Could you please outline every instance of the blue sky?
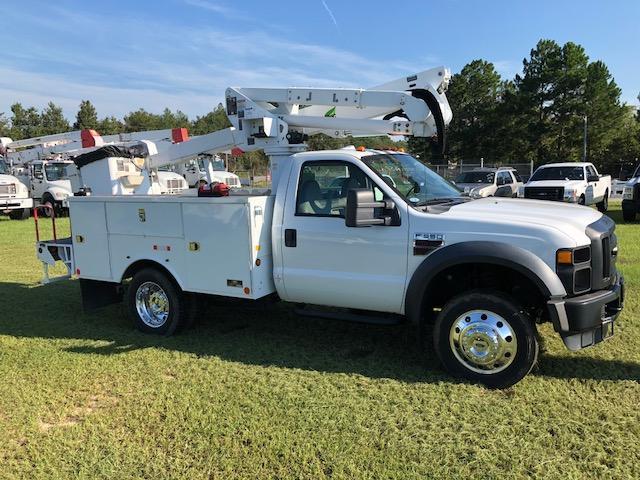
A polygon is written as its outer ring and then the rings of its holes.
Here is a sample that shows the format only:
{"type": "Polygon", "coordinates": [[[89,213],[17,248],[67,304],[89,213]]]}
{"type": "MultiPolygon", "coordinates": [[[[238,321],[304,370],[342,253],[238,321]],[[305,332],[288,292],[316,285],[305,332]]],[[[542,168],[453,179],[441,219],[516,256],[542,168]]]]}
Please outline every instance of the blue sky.
{"type": "Polygon", "coordinates": [[[640,91],[640,1],[543,0],[529,1],[415,0],[411,2],[327,0],[270,1],[194,0],[143,0],[90,2],[86,0],[29,1],[3,0],[1,36],[3,51],[0,67],[0,111],[8,112],[13,101],[42,108],[50,99],[62,106],[69,119],[75,115],[80,99],[92,99],[100,115],[122,115],[141,106],[157,113],[165,107],[180,109],[192,116],[208,112],[223,98],[225,86],[336,86],[365,87],[433,66],[446,65],[455,72],[470,61],[479,57],[494,62],[500,74],[510,78],[521,69],[522,60],[540,38],[552,38],[559,42],[573,41],[583,45],[591,59],[604,59],[622,89],[624,100],[635,105],[640,91]]]}

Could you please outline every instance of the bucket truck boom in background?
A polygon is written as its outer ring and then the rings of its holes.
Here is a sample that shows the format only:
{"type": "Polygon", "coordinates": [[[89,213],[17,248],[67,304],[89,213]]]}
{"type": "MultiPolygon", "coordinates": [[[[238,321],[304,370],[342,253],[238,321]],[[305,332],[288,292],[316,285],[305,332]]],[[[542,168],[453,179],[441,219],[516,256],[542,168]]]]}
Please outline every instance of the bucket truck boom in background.
{"type": "Polygon", "coordinates": [[[86,311],[124,300],[134,324],[144,332],[169,335],[203,315],[201,298],[210,295],[252,300],[281,299],[301,306],[299,314],[386,324],[407,321],[423,349],[426,330],[432,330],[433,349],[447,370],[458,376],[494,387],[507,387],[521,380],[534,367],[538,354],[537,323],[550,322],[569,349],[576,350],[601,342],[612,335],[614,323],[623,306],[624,280],[614,267],[618,250],[613,221],[596,211],[582,206],[503,198],[471,199],[410,155],[398,152],[358,149],[306,152],[304,140],[309,133],[322,132],[333,136],[382,134],[427,137],[443,148],[445,127],[452,117],[445,93],[451,74],[443,67],[402,78],[372,90],[317,88],[229,88],[226,92],[226,112],[233,127],[159,149],[146,142],[141,162],[148,171],[189,161],[197,155],[217,153],[239,148],[245,151],[263,149],[271,161],[272,188],[228,190],[203,189],[176,196],[76,196],[69,201],[73,237],[36,242],[38,257],[47,266],[60,259],[79,280],[83,305],[86,311]]]}

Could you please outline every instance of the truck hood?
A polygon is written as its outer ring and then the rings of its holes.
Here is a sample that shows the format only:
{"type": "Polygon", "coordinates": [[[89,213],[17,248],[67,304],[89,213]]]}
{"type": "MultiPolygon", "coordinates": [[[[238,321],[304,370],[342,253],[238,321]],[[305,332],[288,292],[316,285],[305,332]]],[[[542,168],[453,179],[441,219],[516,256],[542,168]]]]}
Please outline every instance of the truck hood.
{"type": "Polygon", "coordinates": [[[475,200],[454,206],[444,215],[454,217],[474,219],[484,219],[488,222],[516,225],[537,225],[554,228],[574,239],[584,236],[586,227],[601,218],[602,214],[591,208],[578,205],[544,201],[493,197],[475,200]]]}
{"type": "Polygon", "coordinates": [[[557,187],[576,188],[584,185],[586,183],[581,180],[545,180],[541,181],[529,181],[524,187],[557,187]]]}
{"type": "Polygon", "coordinates": [[[48,183],[49,188],[47,189],[50,191],[60,191],[69,195],[72,195],[72,191],[71,182],[69,179],[64,179],[60,180],[50,181],[48,183]]]}
{"type": "Polygon", "coordinates": [[[489,183],[456,183],[455,185],[460,189],[464,191],[469,191],[475,189],[481,189],[493,185],[489,183]]]}
{"type": "Polygon", "coordinates": [[[13,176],[4,174],[0,174],[0,184],[19,184],[20,182],[13,176]]]}

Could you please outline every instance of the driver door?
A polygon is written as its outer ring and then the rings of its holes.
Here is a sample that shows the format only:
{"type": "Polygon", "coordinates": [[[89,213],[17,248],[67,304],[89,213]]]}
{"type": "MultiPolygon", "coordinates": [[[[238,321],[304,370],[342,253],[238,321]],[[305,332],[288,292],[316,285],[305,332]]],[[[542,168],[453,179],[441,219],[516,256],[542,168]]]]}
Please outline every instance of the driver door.
{"type": "Polygon", "coordinates": [[[45,190],[46,185],[45,182],[45,173],[44,169],[43,164],[39,163],[33,165],[31,188],[31,194],[33,198],[41,199],[45,190]]]}
{"type": "Polygon", "coordinates": [[[377,201],[383,199],[383,191],[359,168],[348,161],[305,161],[299,169],[297,182],[292,178],[287,194],[283,223],[282,274],[287,300],[295,302],[399,313],[402,308],[407,268],[408,236],[408,207],[404,204],[396,206],[401,220],[399,226],[376,226],[356,228],[346,227],[344,217],[347,193],[351,188],[372,188],[377,201]]]}

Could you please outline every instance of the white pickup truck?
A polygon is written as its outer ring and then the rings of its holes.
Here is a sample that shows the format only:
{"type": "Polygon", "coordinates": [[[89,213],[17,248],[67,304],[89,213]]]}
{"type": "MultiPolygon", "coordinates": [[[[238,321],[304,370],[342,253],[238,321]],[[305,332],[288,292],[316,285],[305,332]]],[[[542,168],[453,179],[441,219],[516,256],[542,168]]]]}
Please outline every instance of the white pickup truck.
{"type": "Polygon", "coordinates": [[[15,176],[11,175],[8,167],[4,161],[0,158],[0,213],[7,213],[11,219],[25,219],[29,217],[31,208],[33,207],[33,201],[29,195],[29,190],[26,185],[19,180],[15,176]]]}
{"type": "Polygon", "coordinates": [[[543,165],[537,169],[526,184],[519,191],[520,197],[542,200],[562,201],[584,205],[596,205],[599,211],[606,212],[608,208],[608,202],[611,189],[611,177],[607,175],[600,175],[592,163],[580,162],[568,162],[543,165]]]}
{"type": "Polygon", "coordinates": [[[337,133],[341,127],[362,133],[397,133],[441,137],[451,114],[444,94],[450,73],[442,67],[385,84],[378,90],[317,89],[227,89],[226,102],[231,128],[201,137],[198,143],[183,142],[145,160],[150,168],[171,162],[182,163],[198,148],[211,153],[239,145],[244,150],[263,147],[271,159],[272,188],[265,191],[232,190],[229,196],[215,197],[197,195],[76,197],[69,200],[73,237],[37,242],[38,257],[47,266],[61,259],[78,278],[84,307],[88,310],[124,300],[133,322],[144,332],[168,335],[187,325],[203,294],[259,301],[275,298],[305,306],[304,313],[337,319],[410,324],[421,348],[427,348],[424,332],[433,331],[432,347],[446,369],[452,374],[493,387],[507,387],[519,381],[533,368],[539,352],[536,323],[550,322],[570,350],[579,350],[609,338],[623,305],[624,279],[616,270],[617,243],[612,220],[591,209],[573,205],[499,198],[471,200],[460,196],[460,191],[410,155],[398,152],[345,150],[305,152],[302,142],[307,128],[337,133]],[[316,115],[334,102],[338,104],[331,117],[316,115]],[[392,114],[404,120],[380,118],[392,114]]]}

